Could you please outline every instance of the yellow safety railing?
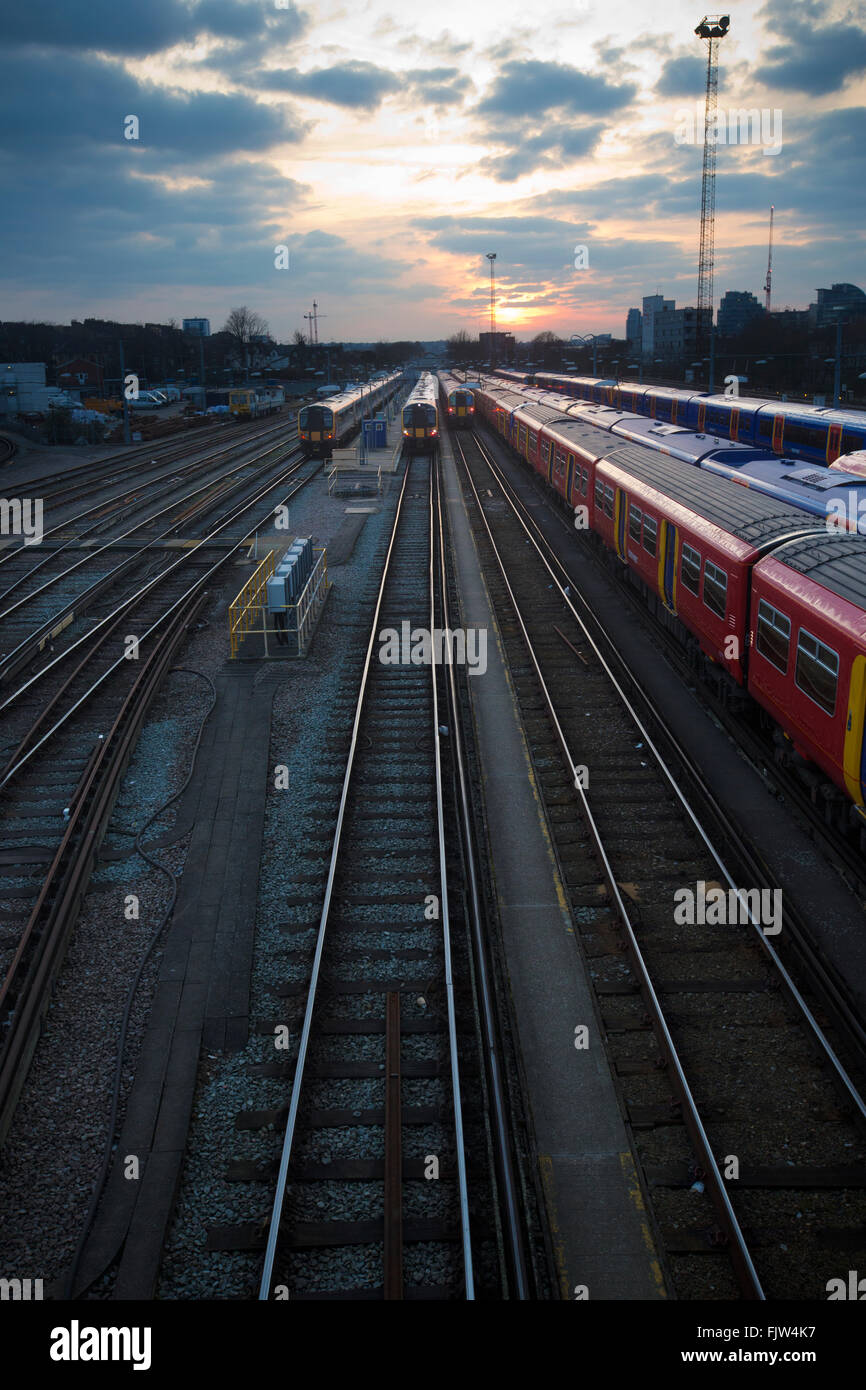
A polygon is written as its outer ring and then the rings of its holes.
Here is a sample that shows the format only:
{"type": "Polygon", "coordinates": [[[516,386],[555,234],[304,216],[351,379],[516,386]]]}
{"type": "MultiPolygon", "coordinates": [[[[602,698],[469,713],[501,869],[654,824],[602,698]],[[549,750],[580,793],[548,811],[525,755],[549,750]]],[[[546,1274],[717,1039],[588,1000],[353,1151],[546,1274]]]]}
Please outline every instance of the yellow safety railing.
{"type": "Polygon", "coordinates": [[[230,659],[236,659],[240,645],[256,619],[257,614],[262,614],[265,606],[263,597],[268,579],[273,576],[275,568],[274,551],[271,550],[247,580],[229,607],[230,649],[230,659]]]}

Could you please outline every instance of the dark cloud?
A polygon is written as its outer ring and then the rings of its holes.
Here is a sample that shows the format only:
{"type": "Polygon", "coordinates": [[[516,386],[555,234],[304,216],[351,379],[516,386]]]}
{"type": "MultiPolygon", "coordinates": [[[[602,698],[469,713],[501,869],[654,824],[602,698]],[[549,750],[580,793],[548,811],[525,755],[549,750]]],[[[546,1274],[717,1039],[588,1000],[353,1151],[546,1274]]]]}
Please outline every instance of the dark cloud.
{"type": "Polygon", "coordinates": [[[783,0],[770,0],[759,13],[771,35],[784,35],[783,39],[767,48],[754,72],[754,79],[780,89],[820,96],[841,90],[852,77],[862,74],[866,66],[866,29],[861,15],[858,21],[851,16],[826,22],[826,8],[805,0],[795,7],[783,0]]]}
{"type": "Polygon", "coordinates": [[[476,108],[480,115],[503,117],[537,117],[556,108],[580,116],[607,115],[626,106],[636,96],[637,88],[632,84],[613,85],[606,78],[559,63],[534,60],[517,60],[504,63],[489,93],[476,108]]]}
{"type": "Polygon", "coordinates": [[[669,59],[664,65],[655,87],[656,94],[665,97],[682,97],[699,98],[704,94],[706,85],[706,60],[698,55],[682,55],[669,59]]]}
{"type": "Polygon", "coordinates": [[[512,147],[506,153],[492,156],[479,167],[479,171],[501,182],[510,182],[542,168],[557,168],[585,157],[593,151],[605,128],[602,124],[567,129],[548,126],[539,130],[527,123],[521,127],[512,127],[488,134],[488,140],[498,145],[508,140],[512,147]]]}
{"type": "Polygon", "coordinates": [[[245,94],[184,93],[138,81],[113,63],[82,55],[64,65],[62,81],[58,81],[56,60],[48,55],[31,51],[10,56],[0,67],[0,83],[4,96],[4,130],[16,156],[38,155],[48,168],[71,156],[83,163],[98,150],[118,149],[130,160],[142,160],[144,168],[160,168],[169,163],[269,148],[286,140],[297,140],[309,129],[287,109],[263,105],[245,94]],[[140,140],[124,139],[124,120],[129,114],[139,117],[140,140]]]}
{"type": "Polygon", "coordinates": [[[401,79],[389,70],[364,61],[351,60],[344,63],[304,72],[294,68],[260,71],[256,76],[257,84],[265,89],[290,92],[317,100],[345,107],[372,110],[376,109],[385,97],[401,89],[401,79]]]}
{"type": "Polygon", "coordinates": [[[3,38],[5,45],[32,45],[135,56],[156,52],[205,34],[220,38],[241,40],[267,23],[277,28],[284,42],[300,36],[310,20],[289,1],[288,7],[264,16],[261,0],[202,0],[189,4],[179,0],[149,0],[133,7],[116,0],[86,0],[86,4],[60,3],[55,0],[31,0],[3,8],[3,38]]]}

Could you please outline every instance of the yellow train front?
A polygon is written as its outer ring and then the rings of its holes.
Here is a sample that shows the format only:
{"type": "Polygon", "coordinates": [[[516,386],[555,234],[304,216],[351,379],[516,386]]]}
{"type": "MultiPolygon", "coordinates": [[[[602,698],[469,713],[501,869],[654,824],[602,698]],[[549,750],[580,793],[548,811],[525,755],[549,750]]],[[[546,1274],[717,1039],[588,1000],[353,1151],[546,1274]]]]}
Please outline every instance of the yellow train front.
{"type": "Polygon", "coordinates": [[[306,457],[325,457],[330,456],[335,446],[335,413],[332,407],[324,403],[317,403],[301,407],[298,414],[298,424],[299,442],[306,457]]]}
{"type": "Polygon", "coordinates": [[[232,388],[229,393],[229,409],[232,417],[239,420],[255,418],[259,413],[258,403],[255,390],[251,388],[232,388]]]}
{"type": "Polygon", "coordinates": [[[432,373],[423,373],[402,407],[402,429],[404,450],[409,453],[437,453],[439,445],[438,381],[432,373]]]}
{"type": "Polygon", "coordinates": [[[440,401],[444,419],[450,427],[461,428],[471,427],[474,422],[475,404],[474,392],[450,373],[439,373],[440,401]]]}

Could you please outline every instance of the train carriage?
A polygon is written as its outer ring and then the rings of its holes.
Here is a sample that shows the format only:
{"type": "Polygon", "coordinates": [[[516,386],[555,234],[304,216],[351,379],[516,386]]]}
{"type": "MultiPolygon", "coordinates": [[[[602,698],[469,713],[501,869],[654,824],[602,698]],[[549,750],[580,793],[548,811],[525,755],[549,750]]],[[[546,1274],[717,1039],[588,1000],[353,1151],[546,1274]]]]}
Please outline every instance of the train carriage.
{"type": "Polygon", "coordinates": [[[423,372],[403,406],[402,421],[403,447],[409,454],[438,452],[439,436],[438,383],[433,373],[423,372]]]}
{"type": "Polygon", "coordinates": [[[593,529],[630,569],[634,570],[670,613],[693,634],[705,655],[728,672],[739,686],[744,683],[750,569],[761,554],[787,540],[824,531],[821,522],[790,507],[744,489],[733,488],[723,479],[694,469],[678,460],[647,455],[638,447],[629,444],[598,461],[594,477],[593,529]]]}
{"type": "Polygon", "coordinates": [[[363,386],[356,386],[333,395],[324,400],[301,407],[298,413],[298,427],[299,439],[303,452],[309,457],[329,457],[335,448],[347,440],[359,428],[363,418],[395,393],[402,377],[402,373],[396,372],[363,386]]]}
{"type": "Polygon", "coordinates": [[[748,684],[751,695],[787,733],[795,753],[820,767],[852,801],[861,820],[866,821],[866,551],[866,539],[854,536],[824,537],[792,541],[758,562],[753,571],[750,624],[753,640],[748,684]]]}
{"type": "Polygon", "coordinates": [[[473,390],[451,374],[440,373],[438,379],[443,420],[451,427],[468,427],[475,421],[475,399],[473,390]]]}

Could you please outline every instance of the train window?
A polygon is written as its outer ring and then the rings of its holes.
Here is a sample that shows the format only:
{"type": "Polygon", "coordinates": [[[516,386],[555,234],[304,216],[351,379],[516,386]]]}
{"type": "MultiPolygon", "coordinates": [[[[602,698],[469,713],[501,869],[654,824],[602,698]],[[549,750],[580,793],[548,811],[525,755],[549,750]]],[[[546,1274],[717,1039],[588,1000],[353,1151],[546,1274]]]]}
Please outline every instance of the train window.
{"type": "Polygon", "coordinates": [[[844,454],[866,447],[866,434],[862,433],[856,433],[852,430],[844,429],[842,434],[841,443],[841,453],[844,454]]]}
{"type": "Polygon", "coordinates": [[[581,495],[586,496],[588,492],[589,473],[587,468],[581,468],[581,482],[580,487],[581,495]]]}
{"type": "Polygon", "coordinates": [[[831,716],[835,710],[839,663],[839,655],[802,628],[798,638],[795,680],[798,687],[823,710],[831,716]]]}
{"type": "Polygon", "coordinates": [[[594,495],[594,502],[597,510],[602,510],[603,504],[604,489],[601,481],[597,480],[595,484],[594,495]]]}
{"type": "Polygon", "coordinates": [[[681,579],[684,587],[695,595],[699,595],[700,585],[701,557],[699,552],[683,543],[681,559],[681,579]]]}
{"type": "Polygon", "coordinates": [[[535,453],[537,447],[538,435],[530,430],[529,437],[529,453],[535,453]]]}
{"type": "Polygon", "coordinates": [[[763,600],[759,600],[758,608],[756,638],[756,648],[770,663],[774,665],[784,674],[788,669],[791,626],[790,619],[763,600]]]}
{"type": "Polygon", "coordinates": [[[604,488],[604,514],[612,519],[614,515],[614,489],[605,483],[604,488]]]}
{"type": "Polygon", "coordinates": [[[643,526],[643,547],[649,554],[655,556],[657,552],[657,523],[655,519],[644,513],[643,526]]]}
{"type": "Polygon", "coordinates": [[[762,416],[758,417],[757,428],[757,435],[759,440],[771,440],[773,431],[773,416],[762,416]]]}
{"type": "Polygon", "coordinates": [[[819,449],[823,447],[826,441],[827,427],[823,425],[818,427],[799,424],[789,421],[786,426],[785,437],[786,443],[807,445],[819,449]]]}
{"type": "Polygon", "coordinates": [[[518,447],[521,451],[525,448],[526,442],[527,432],[525,427],[521,425],[518,430],[518,447]]]}
{"type": "Polygon", "coordinates": [[[726,611],[727,573],[708,560],[705,565],[704,582],[704,602],[707,607],[721,618],[725,617],[726,611]]]}
{"type": "Polygon", "coordinates": [[[630,505],[629,510],[629,533],[632,539],[639,543],[641,536],[642,512],[637,506],[630,505]]]}
{"type": "Polygon", "coordinates": [[[545,441],[544,460],[549,467],[551,460],[553,449],[553,441],[550,440],[545,441]]]}

